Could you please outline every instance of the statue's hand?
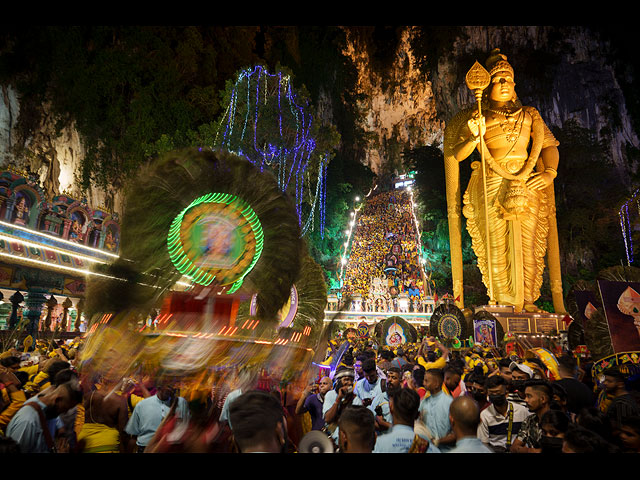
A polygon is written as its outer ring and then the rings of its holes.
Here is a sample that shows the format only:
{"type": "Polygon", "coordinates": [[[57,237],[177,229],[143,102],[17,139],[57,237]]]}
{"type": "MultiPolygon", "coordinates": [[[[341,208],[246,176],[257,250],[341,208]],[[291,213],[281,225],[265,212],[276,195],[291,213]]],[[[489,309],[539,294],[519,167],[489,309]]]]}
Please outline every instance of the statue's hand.
{"type": "Polygon", "coordinates": [[[486,132],[486,121],[484,116],[478,114],[477,110],[472,117],[467,122],[468,127],[473,137],[479,140],[479,131],[483,136],[486,132]]]}
{"type": "Polygon", "coordinates": [[[554,173],[546,172],[542,172],[540,173],[535,173],[527,180],[526,185],[529,189],[540,190],[545,188],[552,184],[555,177],[554,173]]]}

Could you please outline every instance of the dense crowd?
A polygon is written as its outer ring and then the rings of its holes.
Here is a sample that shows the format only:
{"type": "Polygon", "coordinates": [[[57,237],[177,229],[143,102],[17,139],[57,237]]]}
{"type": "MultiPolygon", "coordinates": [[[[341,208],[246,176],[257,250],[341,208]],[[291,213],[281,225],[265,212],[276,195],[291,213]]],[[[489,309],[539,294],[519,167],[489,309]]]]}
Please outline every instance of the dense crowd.
{"type": "Polygon", "coordinates": [[[393,348],[369,342],[351,342],[334,370],[311,365],[313,382],[301,386],[297,381],[282,382],[263,370],[245,368],[231,373],[212,368],[207,388],[187,384],[179,378],[145,372],[138,378],[111,378],[107,375],[84,375],[76,369],[82,340],[37,345],[29,354],[11,348],[0,355],[0,451],[7,453],[84,453],[259,452],[282,453],[299,452],[304,438],[311,434],[321,435],[335,451],[346,453],[541,453],[640,452],[640,404],[636,377],[617,367],[606,370],[601,378],[593,378],[570,352],[558,357],[558,368],[554,375],[541,359],[501,356],[499,351],[478,346],[461,350],[450,349],[434,338],[425,338],[419,343],[393,348]]]}
{"type": "Polygon", "coordinates": [[[350,257],[345,269],[342,295],[347,296],[359,295],[362,299],[359,308],[364,311],[397,311],[404,310],[419,311],[423,306],[421,302],[425,296],[425,279],[420,267],[418,235],[413,217],[410,193],[405,190],[399,190],[380,193],[368,200],[358,218],[351,249],[350,257]],[[404,294],[409,300],[406,307],[398,303],[398,298],[404,294]],[[383,279],[384,285],[380,288],[376,288],[374,279],[383,279]]]}

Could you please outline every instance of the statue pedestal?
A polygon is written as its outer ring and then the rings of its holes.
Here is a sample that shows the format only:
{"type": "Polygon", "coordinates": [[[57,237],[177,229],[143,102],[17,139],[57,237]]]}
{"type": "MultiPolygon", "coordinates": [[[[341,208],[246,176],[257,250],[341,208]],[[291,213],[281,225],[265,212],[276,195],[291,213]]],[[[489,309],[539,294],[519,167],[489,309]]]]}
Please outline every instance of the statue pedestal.
{"type": "Polygon", "coordinates": [[[563,320],[566,315],[562,314],[543,312],[515,312],[514,307],[509,305],[487,305],[475,307],[475,313],[483,309],[494,316],[501,325],[505,333],[509,332],[527,336],[544,335],[548,335],[555,330],[556,334],[562,330],[566,330],[566,326],[563,320]]]}

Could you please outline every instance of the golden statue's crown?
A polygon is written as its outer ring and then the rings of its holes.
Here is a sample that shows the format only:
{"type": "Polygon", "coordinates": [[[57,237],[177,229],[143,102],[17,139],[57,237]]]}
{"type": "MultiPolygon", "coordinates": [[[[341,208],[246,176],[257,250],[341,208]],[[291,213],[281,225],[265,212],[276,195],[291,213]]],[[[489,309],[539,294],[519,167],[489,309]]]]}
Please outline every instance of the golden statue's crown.
{"type": "Polygon", "coordinates": [[[490,55],[486,62],[486,66],[489,71],[491,77],[498,73],[505,72],[509,73],[513,78],[514,74],[513,67],[508,63],[506,55],[500,53],[500,49],[497,48],[492,50],[490,55]]]}

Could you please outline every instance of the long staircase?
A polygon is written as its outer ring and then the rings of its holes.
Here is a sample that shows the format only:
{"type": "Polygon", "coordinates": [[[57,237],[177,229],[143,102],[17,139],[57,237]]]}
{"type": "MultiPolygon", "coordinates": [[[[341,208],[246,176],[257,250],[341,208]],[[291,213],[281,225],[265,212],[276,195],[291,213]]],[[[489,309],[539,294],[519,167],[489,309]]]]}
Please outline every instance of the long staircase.
{"type": "Polygon", "coordinates": [[[413,195],[410,187],[382,192],[368,198],[354,219],[349,254],[344,265],[340,295],[329,295],[328,314],[345,306],[341,303],[349,297],[353,300],[342,313],[348,317],[381,319],[396,314],[424,321],[428,320],[433,309],[433,300],[429,283],[423,267],[418,227],[414,213],[413,195]]]}

